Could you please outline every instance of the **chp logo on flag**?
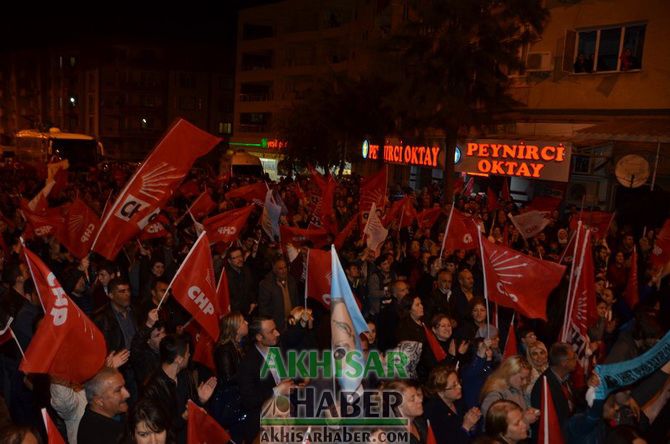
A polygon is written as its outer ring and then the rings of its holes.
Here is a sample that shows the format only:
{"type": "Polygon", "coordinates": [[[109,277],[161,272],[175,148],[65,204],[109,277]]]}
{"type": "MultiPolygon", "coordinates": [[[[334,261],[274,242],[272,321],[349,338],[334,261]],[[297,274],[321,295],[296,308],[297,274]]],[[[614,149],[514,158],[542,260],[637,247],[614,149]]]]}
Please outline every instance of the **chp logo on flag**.
{"type": "Polygon", "coordinates": [[[470,244],[473,242],[473,238],[471,234],[470,233],[466,233],[463,237],[462,241],[463,241],[464,244],[470,244]]]}
{"type": "MultiPolygon", "coordinates": [[[[331,295],[328,293],[326,293],[321,295],[321,297],[324,303],[328,306],[330,306],[331,299],[331,295]]],[[[332,278],[332,272],[328,272],[325,276],[325,280],[327,281],[329,287],[331,286],[332,278]]]]}
{"type": "Polygon", "coordinates": [[[124,201],[118,208],[116,212],[114,213],[117,218],[124,220],[122,221],[130,222],[134,215],[140,212],[149,207],[149,203],[136,197],[129,193],[124,201]]]}
{"type": "Polygon", "coordinates": [[[497,278],[496,290],[500,293],[508,297],[514,302],[518,302],[518,297],[514,294],[507,291],[505,285],[513,285],[513,282],[523,277],[522,271],[528,266],[528,262],[521,254],[511,255],[507,250],[500,253],[496,250],[490,255],[489,259],[497,278]]]}
{"type": "Polygon", "coordinates": [[[221,234],[222,235],[230,235],[228,236],[234,235],[238,232],[237,231],[236,227],[232,226],[222,226],[217,228],[217,233],[221,234]]]}

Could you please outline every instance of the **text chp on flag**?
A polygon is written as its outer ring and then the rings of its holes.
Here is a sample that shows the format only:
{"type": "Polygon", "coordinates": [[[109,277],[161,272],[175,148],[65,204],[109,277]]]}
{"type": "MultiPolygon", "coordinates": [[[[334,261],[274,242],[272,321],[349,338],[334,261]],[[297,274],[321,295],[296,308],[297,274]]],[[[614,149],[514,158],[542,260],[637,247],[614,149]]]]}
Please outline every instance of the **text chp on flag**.
{"type": "Polygon", "coordinates": [[[137,171],[119,195],[111,209],[104,217],[91,249],[112,261],[125,243],[140,233],[171,197],[179,184],[187,174],[196,159],[208,153],[221,139],[201,130],[183,119],[179,119],[172,126],[137,171]]]}
{"type": "Polygon", "coordinates": [[[246,225],[248,219],[254,208],[253,204],[248,206],[227,211],[207,219],[203,221],[203,225],[209,236],[212,243],[223,242],[233,242],[239,238],[242,230],[246,225]]]}
{"type": "MultiPolygon", "coordinates": [[[[211,338],[216,340],[219,336],[219,317],[220,309],[218,305],[215,280],[209,240],[204,231],[196,241],[180,266],[168,288],[172,293],[176,301],[182,305],[211,338]]],[[[158,307],[159,309],[168,292],[166,291],[158,307]]]]}
{"type": "Polygon", "coordinates": [[[96,374],[104,364],[107,352],[104,337],[95,325],[67,295],[51,270],[44,264],[40,258],[24,246],[24,253],[46,317],[39,325],[26,351],[19,369],[25,373],[45,373],[55,378],[74,383],[82,383],[96,374]]]}

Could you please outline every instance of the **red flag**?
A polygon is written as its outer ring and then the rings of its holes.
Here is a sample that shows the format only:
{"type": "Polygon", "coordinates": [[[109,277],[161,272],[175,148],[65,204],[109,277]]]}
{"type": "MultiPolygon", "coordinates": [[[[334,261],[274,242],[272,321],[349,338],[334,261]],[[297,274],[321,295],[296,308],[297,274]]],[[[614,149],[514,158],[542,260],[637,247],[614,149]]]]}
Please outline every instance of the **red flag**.
{"type": "Polygon", "coordinates": [[[630,259],[631,264],[628,279],[627,285],[623,295],[624,299],[629,308],[633,309],[637,305],[639,301],[639,289],[638,280],[637,259],[637,255],[636,248],[635,246],[630,259]]]}
{"type": "Polygon", "coordinates": [[[323,188],[321,188],[321,198],[316,210],[316,214],[322,226],[330,232],[335,234],[337,231],[337,226],[334,208],[334,195],[337,183],[331,174],[329,176],[323,188]]]}
{"type": "Polygon", "coordinates": [[[416,218],[419,229],[431,228],[435,224],[439,217],[442,213],[442,208],[437,207],[424,210],[417,214],[416,218]]]}
{"type": "Polygon", "coordinates": [[[230,297],[228,280],[226,272],[225,267],[223,267],[221,273],[216,289],[217,300],[220,311],[220,316],[222,317],[229,313],[231,309],[230,306],[230,297]]]}
{"type": "Polygon", "coordinates": [[[475,184],[474,177],[471,177],[465,185],[464,189],[463,190],[463,195],[466,196],[470,196],[474,191],[474,186],[475,184]]]}
{"type": "Polygon", "coordinates": [[[333,243],[338,250],[342,248],[342,246],[352,233],[358,221],[357,217],[352,217],[351,219],[344,228],[344,229],[339,232],[335,238],[333,243]]]}
{"type": "Polygon", "coordinates": [[[547,300],[551,291],[559,284],[566,267],[552,262],[536,259],[504,246],[494,244],[480,237],[483,253],[483,259],[488,298],[493,301],[503,306],[514,309],[527,317],[531,318],[547,320],[546,313],[547,300]]]}
{"type": "Polygon", "coordinates": [[[409,196],[404,197],[404,198],[394,202],[385,216],[383,221],[384,225],[388,227],[394,220],[399,220],[400,228],[410,227],[417,217],[417,212],[409,196]]]}
{"type": "Polygon", "coordinates": [[[142,229],[150,222],[150,218],[160,210],[170,198],[178,185],[188,172],[196,159],[209,152],[221,140],[194,126],[180,118],[169,130],[130,180],[102,221],[100,229],[93,243],[92,249],[112,261],[126,242],[139,234],[142,229]]]}
{"type": "Polygon", "coordinates": [[[492,212],[499,208],[498,201],[498,197],[494,191],[491,187],[487,187],[487,210],[488,212],[492,212]]]}
{"type": "Polygon", "coordinates": [[[331,252],[315,249],[309,249],[307,255],[307,261],[306,296],[311,297],[319,301],[326,307],[330,307],[331,276],[331,252]]]}
{"type": "Polygon", "coordinates": [[[178,193],[187,198],[192,197],[198,195],[199,191],[199,186],[195,180],[190,180],[180,185],[178,189],[178,193]]]}
{"type": "Polygon", "coordinates": [[[63,212],[64,220],[63,229],[55,232],[59,242],[63,244],[76,258],[81,259],[89,254],[94,238],[100,225],[100,220],[94,211],[89,208],[81,199],[77,198],[69,205],[65,207],[63,212]]]}
{"type": "Polygon", "coordinates": [[[104,337],[95,325],[66,294],[57,279],[40,258],[24,246],[24,253],[46,316],[39,325],[26,351],[25,356],[20,365],[20,370],[26,373],[46,373],[55,378],[76,383],[82,383],[97,373],[104,364],[107,352],[104,337]]]}
{"type": "Polygon", "coordinates": [[[189,209],[190,212],[194,218],[198,219],[206,216],[212,211],[217,208],[216,204],[213,200],[209,191],[207,190],[202,193],[196,199],[192,204],[189,209]]]}
{"type": "Polygon", "coordinates": [[[216,341],[209,336],[200,326],[194,326],[193,329],[189,329],[189,332],[194,339],[194,349],[192,357],[192,360],[203,365],[214,372],[216,371],[216,366],[213,355],[216,341]]]}
{"type": "Polygon", "coordinates": [[[447,358],[447,354],[441,346],[438,340],[432,331],[424,325],[425,335],[429,346],[433,355],[438,363],[442,361],[447,358]]]}
{"type": "Polygon", "coordinates": [[[219,339],[219,310],[215,284],[212,258],[207,235],[203,232],[196,241],[182,263],[169,286],[175,299],[183,306],[213,339],[219,339]]]}
{"type": "Polygon", "coordinates": [[[204,409],[198,406],[189,399],[187,406],[188,421],[187,430],[187,444],[225,444],[231,440],[231,437],[227,431],[217,423],[218,422],[208,415],[204,409]]]}
{"type": "Polygon", "coordinates": [[[589,343],[588,332],[588,327],[594,324],[597,318],[593,262],[591,242],[591,231],[578,224],[575,240],[575,254],[573,258],[570,279],[570,285],[566,305],[565,318],[560,341],[573,344],[576,348],[579,369],[574,374],[578,377],[576,381],[581,384],[588,369],[588,359],[586,352],[589,343]]]}
{"type": "Polygon", "coordinates": [[[27,225],[24,231],[26,237],[31,237],[34,235],[39,237],[44,236],[53,236],[62,229],[64,223],[64,219],[60,208],[47,208],[39,212],[30,210],[26,201],[23,198],[20,203],[20,207],[23,215],[27,222],[27,225]]]}
{"type": "Polygon", "coordinates": [[[552,211],[556,210],[560,206],[562,199],[560,198],[549,196],[535,196],[531,202],[526,205],[526,208],[530,210],[545,211],[552,211]]]}
{"type": "Polygon", "coordinates": [[[576,230],[578,222],[581,219],[584,224],[591,228],[596,239],[600,239],[606,237],[614,215],[614,213],[595,211],[583,211],[583,212],[575,214],[571,217],[569,224],[570,230],[576,230]]]}
{"type": "Polygon", "coordinates": [[[256,183],[236,188],[225,193],[225,199],[231,200],[236,198],[241,199],[261,205],[263,204],[265,199],[268,188],[265,182],[258,182],[256,183]]]}
{"type": "Polygon", "coordinates": [[[281,243],[286,244],[290,243],[297,247],[305,241],[312,241],[314,248],[320,248],[328,244],[329,234],[324,228],[316,229],[303,229],[295,227],[290,227],[286,225],[280,225],[281,243]]]}
{"type": "Polygon", "coordinates": [[[452,251],[458,249],[464,249],[466,250],[476,248],[477,244],[476,243],[479,229],[472,218],[462,213],[458,210],[454,209],[451,214],[451,218],[447,226],[444,242],[444,248],[449,251],[452,251]]]}
{"type": "Polygon", "coordinates": [[[515,329],[514,324],[514,320],[512,319],[505,344],[503,355],[503,361],[511,356],[517,355],[519,354],[517,341],[515,329]]]}
{"type": "Polygon", "coordinates": [[[540,233],[548,226],[551,221],[550,216],[550,212],[542,212],[533,210],[514,216],[508,213],[508,216],[512,222],[524,239],[532,238],[540,233]]]}
{"type": "Polygon", "coordinates": [[[47,434],[47,444],[65,444],[65,442],[61,435],[56,426],[53,422],[46,409],[42,408],[41,410],[42,416],[47,434]]]}
{"type": "Polygon", "coordinates": [[[457,194],[461,194],[464,188],[465,184],[464,180],[462,176],[459,176],[454,182],[454,193],[457,194]]]}
{"type": "Polygon", "coordinates": [[[512,179],[508,180],[507,178],[503,178],[503,184],[501,194],[503,201],[508,202],[512,201],[510,189],[510,185],[509,181],[512,179]]]}
{"type": "Polygon", "coordinates": [[[370,210],[373,204],[375,204],[377,208],[384,208],[386,199],[387,175],[387,168],[385,165],[379,172],[372,176],[364,178],[361,182],[360,190],[359,211],[362,213],[367,214],[370,210]]]}
{"type": "Polygon", "coordinates": [[[563,444],[564,442],[560,423],[559,422],[552,396],[547,383],[546,376],[542,377],[541,416],[539,422],[539,429],[538,444],[563,444]]]}
{"type": "Polygon", "coordinates": [[[670,219],[665,221],[665,222],[661,230],[657,233],[650,260],[651,265],[653,270],[657,272],[663,269],[663,268],[670,260],[670,219]]]}
{"type": "Polygon", "coordinates": [[[159,213],[146,225],[139,236],[140,240],[146,240],[166,237],[169,233],[167,226],[170,222],[164,215],[159,213]]]}
{"type": "Polygon", "coordinates": [[[203,221],[204,228],[211,236],[210,240],[214,243],[221,242],[232,242],[238,239],[247,222],[249,216],[254,208],[253,204],[244,207],[224,212],[203,221]]]}
{"type": "Polygon", "coordinates": [[[428,422],[428,427],[426,440],[426,444],[437,444],[437,440],[435,436],[429,421],[428,422]]]}

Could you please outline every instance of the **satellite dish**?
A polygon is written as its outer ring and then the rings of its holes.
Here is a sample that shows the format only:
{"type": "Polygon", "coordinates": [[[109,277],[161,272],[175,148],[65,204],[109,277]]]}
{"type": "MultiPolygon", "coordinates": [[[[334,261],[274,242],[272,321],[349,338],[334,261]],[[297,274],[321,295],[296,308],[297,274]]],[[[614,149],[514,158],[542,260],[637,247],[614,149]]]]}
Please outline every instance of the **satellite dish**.
{"type": "Polygon", "coordinates": [[[630,154],[620,158],[615,167],[615,175],[620,184],[628,188],[636,188],[644,185],[649,177],[650,170],[648,161],[640,155],[630,154]]]}

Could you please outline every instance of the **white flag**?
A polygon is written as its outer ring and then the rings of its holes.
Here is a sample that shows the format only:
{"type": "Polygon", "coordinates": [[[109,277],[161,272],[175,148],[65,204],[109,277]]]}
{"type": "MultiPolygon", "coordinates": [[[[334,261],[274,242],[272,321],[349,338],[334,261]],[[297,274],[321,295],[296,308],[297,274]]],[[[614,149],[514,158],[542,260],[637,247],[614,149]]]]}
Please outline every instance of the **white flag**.
{"type": "Polygon", "coordinates": [[[265,202],[261,219],[261,227],[270,238],[274,240],[280,238],[279,221],[281,214],[282,208],[280,205],[276,204],[273,196],[273,192],[270,188],[266,194],[265,202]]]}
{"type": "Polygon", "coordinates": [[[526,239],[533,237],[543,231],[546,226],[550,223],[550,211],[540,211],[534,210],[515,216],[508,214],[508,216],[512,222],[519,231],[522,236],[526,239]]]}
{"type": "Polygon", "coordinates": [[[386,239],[388,234],[388,230],[383,225],[376,212],[376,206],[373,202],[364,231],[364,233],[367,237],[367,247],[374,251],[377,251],[381,245],[386,239]]]}

